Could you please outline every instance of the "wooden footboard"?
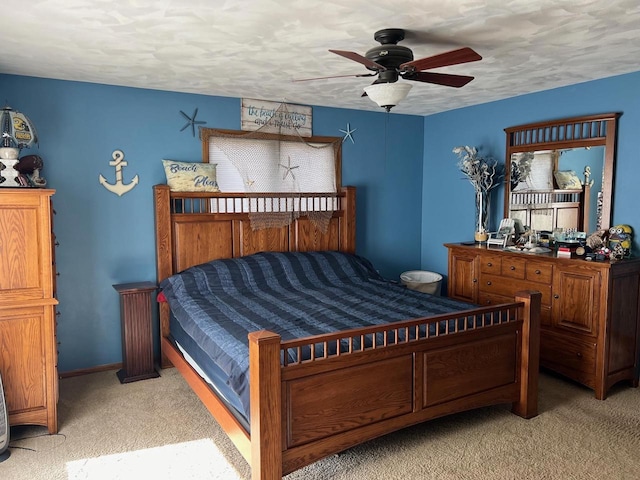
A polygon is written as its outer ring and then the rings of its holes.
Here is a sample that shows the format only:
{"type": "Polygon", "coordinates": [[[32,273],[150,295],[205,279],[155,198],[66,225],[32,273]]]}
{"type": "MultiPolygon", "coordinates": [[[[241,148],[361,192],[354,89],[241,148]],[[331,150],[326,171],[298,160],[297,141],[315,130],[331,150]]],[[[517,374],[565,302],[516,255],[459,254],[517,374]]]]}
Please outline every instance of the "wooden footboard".
{"type": "Polygon", "coordinates": [[[526,418],[537,416],[540,293],[536,292],[520,292],[513,304],[363,329],[284,342],[277,335],[264,331],[250,333],[251,411],[251,465],[253,480],[277,479],[319,459],[387,433],[440,416],[493,404],[511,403],[513,412],[526,418]],[[428,326],[463,317],[465,322],[446,322],[446,328],[437,328],[433,335],[428,326]],[[313,352],[310,358],[288,362],[287,358],[301,359],[304,348],[313,352]]]}

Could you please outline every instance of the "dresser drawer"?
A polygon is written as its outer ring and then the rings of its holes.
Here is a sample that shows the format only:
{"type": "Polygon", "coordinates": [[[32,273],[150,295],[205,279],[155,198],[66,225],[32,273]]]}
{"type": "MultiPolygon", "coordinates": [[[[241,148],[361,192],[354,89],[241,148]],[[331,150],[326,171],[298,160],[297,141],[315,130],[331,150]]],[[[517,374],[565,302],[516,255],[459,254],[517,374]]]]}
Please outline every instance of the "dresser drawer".
{"type": "Polygon", "coordinates": [[[583,341],[573,338],[567,338],[548,333],[544,333],[542,337],[540,353],[542,364],[573,378],[576,378],[576,373],[585,374],[590,376],[595,374],[596,344],[591,342],[583,341]]]}
{"type": "Polygon", "coordinates": [[[528,261],[526,265],[526,273],[525,277],[527,280],[547,284],[551,284],[552,280],[553,270],[553,265],[545,263],[540,262],[528,261]]]}
{"type": "Polygon", "coordinates": [[[479,291],[480,298],[483,294],[496,295],[510,298],[512,302],[517,291],[526,290],[533,290],[540,291],[542,295],[541,302],[543,306],[551,306],[551,284],[547,285],[525,281],[514,282],[513,279],[507,277],[487,274],[480,274],[479,291]]]}
{"type": "Polygon", "coordinates": [[[483,306],[498,305],[508,303],[513,303],[515,298],[506,296],[489,293],[482,291],[479,294],[478,303],[483,306]]]}
{"type": "Polygon", "coordinates": [[[480,258],[480,272],[494,274],[498,275],[501,273],[502,257],[498,255],[482,255],[480,258]]]}
{"type": "Polygon", "coordinates": [[[525,279],[525,275],[527,259],[523,258],[513,258],[509,257],[503,259],[501,272],[503,276],[514,279],[525,279]]]}

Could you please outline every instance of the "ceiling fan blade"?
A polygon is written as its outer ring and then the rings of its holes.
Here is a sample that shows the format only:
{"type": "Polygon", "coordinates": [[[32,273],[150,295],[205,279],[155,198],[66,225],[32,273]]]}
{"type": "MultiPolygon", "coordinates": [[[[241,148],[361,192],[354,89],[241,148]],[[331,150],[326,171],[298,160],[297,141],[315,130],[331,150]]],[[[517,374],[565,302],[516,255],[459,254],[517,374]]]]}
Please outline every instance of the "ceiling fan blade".
{"type": "Polygon", "coordinates": [[[483,59],[480,55],[472,49],[468,47],[467,47],[433,56],[415,60],[400,65],[400,71],[415,72],[452,65],[477,61],[483,59]]]}
{"type": "Polygon", "coordinates": [[[329,51],[336,54],[365,65],[368,68],[380,71],[388,70],[382,65],[370,60],[363,56],[357,53],[349,51],[334,50],[330,49],[329,51]]]}
{"type": "Polygon", "coordinates": [[[466,76],[426,72],[414,72],[403,76],[404,79],[409,80],[430,83],[459,88],[465,85],[475,78],[471,76],[466,76]]]}
{"type": "Polygon", "coordinates": [[[300,82],[316,80],[331,79],[336,78],[359,77],[365,77],[374,76],[377,74],[375,73],[369,73],[365,74],[358,74],[344,75],[340,75],[320,77],[309,78],[299,79],[293,79],[292,82],[300,82]]]}

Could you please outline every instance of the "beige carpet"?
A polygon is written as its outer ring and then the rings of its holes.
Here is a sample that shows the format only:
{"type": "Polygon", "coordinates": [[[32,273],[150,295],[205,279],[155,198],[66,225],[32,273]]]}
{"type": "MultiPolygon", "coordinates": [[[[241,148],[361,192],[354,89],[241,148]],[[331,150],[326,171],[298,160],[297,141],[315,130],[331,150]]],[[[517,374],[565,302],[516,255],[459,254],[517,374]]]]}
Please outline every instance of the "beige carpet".
{"type": "MultiPolygon", "coordinates": [[[[552,376],[542,374],[540,382],[540,416],[527,421],[511,414],[507,406],[489,407],[432,421],[370,442],[324,460],[288,476],[286,480],[335,479],[403,479],[640,479],[640,390],[623,385],[616,387],[606,401],[597,401],[590,390],[552,376]]],[[[12,428],[11,458],[0,464],[0,480],[101,479],[195,479],[246,480],[251,477],[248,465],[175,370],[168,369],[159,378],[121,385],[112,371],[61,380],[59,409],[60,435],[50,436],[40,427],[12,428]]]]}

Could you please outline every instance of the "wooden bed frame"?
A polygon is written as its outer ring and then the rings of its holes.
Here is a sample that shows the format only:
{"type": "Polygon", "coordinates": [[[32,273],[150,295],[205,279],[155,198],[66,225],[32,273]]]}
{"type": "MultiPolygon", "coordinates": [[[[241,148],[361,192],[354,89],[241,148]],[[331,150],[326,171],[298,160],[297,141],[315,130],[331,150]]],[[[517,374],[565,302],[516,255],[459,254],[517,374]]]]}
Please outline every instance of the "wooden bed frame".
{"type": "MultiPolygon", "coordinates": [[[[512,304],[479,308],[467,311],[288,341],[270,332],[260,331],[249,334],[250,372],[251,434],[246,430],[215,393],[185,360],[169,337],[169,308],[166,303],[160,303],[161,343],[163,367],[174,364],[251,466],[253,480],[274,480],[327,456],[404,427],[453,413],[495,404],[511,404],[514,413],[525,418],[537,416],[540,292],[520,292],[512,304]],[[462,326],[461,322],[428,335],[428,325],[447,319],[471,319],[485,319],[472,328],[462,326]],[[300,362],[281,361],[288,349],[299,352],[305,346],[325,353],[300,362]],[[501,322],[492,325],[485,320],[490,317],[501,322]],[[339,342],[349,350],[331,348],[339,342]],[[373,347],[359,347],[373,342],[373,347]]],[[[285,227],[252,231],[247,212],[211,209],[211,202],[226,201],[228,205],[242,195],[169,192],[168,186],[154,186],[158,282],[193,265],[220,258],[236,257],[266,250],[277,251],[336,250],[355,253],[355,188],[347,187],[337,194],[337,205],[325,234],[304,216],[285,227]]],[[[268,202],[278,201],[274,195],[264,195],[268,202]]]]}

